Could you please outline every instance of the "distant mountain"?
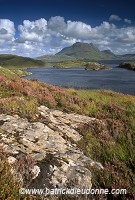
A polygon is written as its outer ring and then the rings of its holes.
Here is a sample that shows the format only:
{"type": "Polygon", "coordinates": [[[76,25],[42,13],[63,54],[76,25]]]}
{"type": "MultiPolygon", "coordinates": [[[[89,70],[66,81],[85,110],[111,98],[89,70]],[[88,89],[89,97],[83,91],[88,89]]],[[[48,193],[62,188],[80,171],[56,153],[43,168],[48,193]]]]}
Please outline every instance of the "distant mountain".
{"type": "Polygon", "coordinates": [[[135,54],[128,54],[120,55],[116,55],[112,52],[109,50],[103,50],[105,51],[101,51],[103,52],[107,55],[111,55],[116,57],[115,58],[122,60],[135,60],[135,54]]]}
{"type": "Polygon", "coordinates": [[[18,68],[23,67],[25,68],[30,67],[43,66],[46,64],[43,61],[39,60],[26,57],[19,56],[15,55],[7,54],[1,54],[0,57],[0,66],[5,67],[13,67],[18,68]]]}
{"type": "Polygon", "coordinates": [[[119,56],[114,54],[114,53],[109,50],[100,51],[94,44],[90,43],[91,44],[87,43],[77,42],[72,45],[73,46],[63,48],[60,52],[56,53],[55,55],[47,56],[46,55],[38,58],[46,62],[58,62],[72,60],[103,60],[124,59],[135,59],[135,55],[130,54],[124,55],[119,56]]]}
{"type": "Polygon", "coordinates": [[[72,60],[94,60],[115,59],[117,56],[112,53],[108,50],[104,51],[100,51],[94,44],[90,43],[91,44],[85,43],[77,42],[72,45],[73,46],[63,48],[62,50],[54,55],[47,55],[36,58],[46,62],[58,62],[72,60]]]}
{"type": "Polygon", "coordinates": [[[128,60],[135,60],[135,54],[127,54],[123,55],[120,55],[121,58],[125,60],[127,59],[128,60]]]}
{"type": "Polygon", "coordinates": [[[112,51],[108,50],[105,50],[101,51],[101,52],[107,55],[116,56],[112,51]]]}
{"type": "Polygon", "coordinates": [[[61,56],[59,55],[65,55],[73,57],[77,59],[90,59],[97,60],[106,59],[110,58],[111,59],[115,57],[116,56],[112,54],[108,54],[108,52],[104,52],[99,50],[96,46],[91,43],[89,43],[91,44],[78,42],[69,47],[67,47],[63,49],[55,55],[61,56]]]}

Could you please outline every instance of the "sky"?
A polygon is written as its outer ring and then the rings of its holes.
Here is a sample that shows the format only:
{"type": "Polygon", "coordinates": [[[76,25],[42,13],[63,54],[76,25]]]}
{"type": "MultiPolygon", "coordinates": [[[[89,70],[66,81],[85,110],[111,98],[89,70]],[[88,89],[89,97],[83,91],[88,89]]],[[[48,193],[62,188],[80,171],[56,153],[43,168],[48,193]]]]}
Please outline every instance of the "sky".
{"type": "Polygon", "coordinates": [[[109,49],[116,54],[122,54],[135,53],[135,14],[134,10],[135,4],[135,0],[102,0],[104,1],[96,0],[58,0],[17,0],[0,0],[0,54],[14,54],[31,57],[36,57],[47,54],[55,54],[63,48],[67,46],[70,46],[76,42],[83,42],[92,43],[98,47],[101,50],[109,49]]]}

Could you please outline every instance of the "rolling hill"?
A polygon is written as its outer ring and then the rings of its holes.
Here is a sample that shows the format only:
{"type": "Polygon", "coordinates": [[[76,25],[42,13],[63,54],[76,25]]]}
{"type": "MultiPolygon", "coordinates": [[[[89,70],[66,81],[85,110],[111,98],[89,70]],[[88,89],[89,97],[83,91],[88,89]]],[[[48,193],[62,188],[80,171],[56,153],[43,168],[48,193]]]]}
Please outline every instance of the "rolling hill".
{"type": "Polygon", "coordinates": [[[26,57],[19,56],[15,55],[7,54],[1,54],[0,57],[0,66],[4,67],[13,68],[25,68],[30,67],[43,66],[46,64],[43,61],[39,60],[26,57]]]}
{"type": "Polygon", "coordinates": [[[59,55],[61,56],[57,55],[46,55],[44,56],[43,56],[36,58],[45,62],[53,62],[51,63],[55,62],[53,63],[57,62],[66,61],[76,60],[77,59],[67,55],[59,55]]]}

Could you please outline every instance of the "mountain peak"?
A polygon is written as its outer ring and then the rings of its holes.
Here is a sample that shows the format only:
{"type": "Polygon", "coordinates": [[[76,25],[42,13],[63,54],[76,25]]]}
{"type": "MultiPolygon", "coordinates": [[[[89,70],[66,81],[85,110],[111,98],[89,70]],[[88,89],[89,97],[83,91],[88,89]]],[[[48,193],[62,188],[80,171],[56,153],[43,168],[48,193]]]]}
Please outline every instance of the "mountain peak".
{"type": "Polygon", "coordinates": [[[63,48],[60,52],[56,53],[55,56],[54,60],[57,60],[57,57],[59,61],[66,60],[76,60],[76,59],[80,60],[84,59],[85,60],[101,60],[116,59],[117,56],[114,54],[109,50],[101,51],[92,43],[89,43],[77,42],[72,45],[68,47],[63,48]]]}
{"type": "Polygon", "coordinates": [[[79,47],[77,46],[84,47],[97,47],[92,43],[85,43],[81,42],[77,42],[72,45],[74,47],[79,47]]]}
{"type": "Polygon", "coordinates": [[[85,59],[91,57],[93,60],[96,54],[97,55],[101,53],[99,49],[92,43],[87,43],[77,42],[72,45],[73,46],[67,47],[63,49],[55,55],[63,55],[70,56],[74,57],[78,59],[79,58],[83,58],[85,59]]]}
{"type": "Polygon", "coordinates": [[[93,45],[93,43],[87,43],[81,42],[77,42],[73,44],[73,46],[76,45],[93,45]]]}

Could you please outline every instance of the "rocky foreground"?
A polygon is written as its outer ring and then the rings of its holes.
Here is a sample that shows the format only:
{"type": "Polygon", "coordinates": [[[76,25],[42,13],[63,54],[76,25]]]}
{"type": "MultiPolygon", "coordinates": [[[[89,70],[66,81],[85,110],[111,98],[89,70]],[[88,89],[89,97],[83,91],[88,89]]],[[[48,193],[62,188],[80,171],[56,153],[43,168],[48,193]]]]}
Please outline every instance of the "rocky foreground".
{"type": "MultiPolygon", "coordinates": [[[[57,188],[68,187],[91,188],[92,184],[91,179],[91,168],[102,170],[103,166],[98,162],[86,157],[83,153],[79,148],[77,144],[80,139],[81,141],[82,135],[76,130],[79,126],[96,121],[98,123],[102,123],[102,121],[87,116],[75,114],[68,114],[61,111],[57,110],[50,109],[44,106],[41,106],[38,108],[39,112],[40,121],[34,122],[30,122],[26,119],[21,118],[17,115],[12,115],[0,114],[0,135],[1,143],[4,149],[8,156],[8,161],[12,168],[12,172],[16,180],[23,185],[25,180],[22,174],[23,173],[19,173],[16,178],[15,174],[17,169],[15,167],[19,160],[27,155],[30,155],[34,161],[34,163],[31,167],[28,163],[28,173],[32,175],[27,177],[27,186],[32,187],[38,188],[42,188],[47,187],[52,188],[59,187],[57,188]]],[[[25,172],[25,179],[26,177],[26,170],[25,172]]]]}

